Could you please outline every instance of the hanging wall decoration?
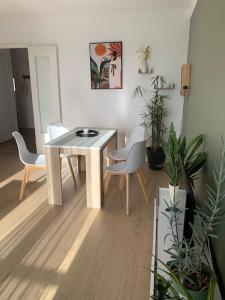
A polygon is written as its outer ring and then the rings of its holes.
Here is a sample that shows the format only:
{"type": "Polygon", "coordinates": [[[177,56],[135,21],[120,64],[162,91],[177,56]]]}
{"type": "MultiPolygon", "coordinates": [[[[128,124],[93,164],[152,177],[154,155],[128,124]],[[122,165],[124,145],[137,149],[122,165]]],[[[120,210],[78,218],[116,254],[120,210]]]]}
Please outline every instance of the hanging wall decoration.
{"type": "Polygon", "coordinates": [[[122,42],[102,42],[100,43],[90,43],[89,47],[90,51],[90,60],[91,82],[91,89],[122,89],[122,42]]]}

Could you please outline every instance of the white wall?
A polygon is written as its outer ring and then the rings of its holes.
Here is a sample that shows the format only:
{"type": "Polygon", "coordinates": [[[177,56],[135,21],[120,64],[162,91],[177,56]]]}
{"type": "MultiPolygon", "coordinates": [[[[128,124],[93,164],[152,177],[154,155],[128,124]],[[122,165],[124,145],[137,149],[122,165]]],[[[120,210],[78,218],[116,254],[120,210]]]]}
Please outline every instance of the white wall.
{"type": "Polygon", "coordinates": [[[11,61],[10,55],[10,51],[5,49],[6,50],[0,49],[0,143],[8,140],[12,138],[12,131],[16,130],[18,129],[17,124],[17,116],[16,107],[15,96],[13,88],[13,81],[11,61]]]}
{"type": "Polygon", "coordinates": [[[140,114],[143,108],[143,100],[132,100],[132,94],[135,87],[147,78],[136,73],[138,67],[136,50],[141,46],[150,45],[152,52],[151,65],[157,74],[164,75],[168,82],[176,83],[176,89],[167,93],[170,97],[167,103],[168,111],[167,125],[172,119],[179,132],[181,128],[183,105],[183,99],[179,96],[180,70],[181,65],[186,62],[188,41],[189,23],[189,17],[185,11],[165,11],[157,10],[147,12],[80,15],[75,16],[18,18],[7,19],[1,18],[0,23],[0,43],[58,44],[62,110],[63,120],[70,128],[77,125],[94,126],[117,127],[121,131],[129,132],[132,128],[140,123],[141,119],[140,114]],[[89,42],[99,42],[102,41],[123,41],[123,90],[91,90],[90,85],[89,46],[89,42]]]}
{"type": "Polygon", "coordinates": [[[27,49],[22,48],[20,49],[11,49],[11,54],[13,73],[15,79],[16,87],[16,97],[17,107],[18,123],[20,128],[34,128],[33,110],[32,101],[31,89],[30,84],[30,80],[26,80],[25,83],[28,87],[28,92],[24,93],[25,89],[23,87],[24,84],[23,75],[30,75],[29,68],[28,53],[27,49]]]}

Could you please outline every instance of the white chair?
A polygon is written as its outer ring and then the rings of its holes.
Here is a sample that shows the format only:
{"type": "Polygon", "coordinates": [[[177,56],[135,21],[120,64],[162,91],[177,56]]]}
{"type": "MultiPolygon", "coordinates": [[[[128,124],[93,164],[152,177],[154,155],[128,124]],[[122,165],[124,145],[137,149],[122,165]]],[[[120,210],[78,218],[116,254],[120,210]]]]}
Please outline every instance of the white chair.
{"type": "Polygon", "coordinates": [[[118,149],[110,152],[109,155],[110,158],[116,161],[122,161],[126,160],[129,152],[134,143],[145,140],[145,128],[142,126],[137,126],[139,127],[135,127],[132,132],[129,140],[125,147],[121,148],[118,149]]]}
{"type": "MultiPolygon", "coordinates": [[[[129,140],[126,146],[122,148],[117,149],[112,151],[108,154],[110,158],[116,161],[125,161],[127,158],[129,152],[134,143],[145,140],[145,128],[142,126],[138,126],[134,128],[132,132],[129,140]]],[[[140,170],[140,172],[145,185],[146,184],[147,184],[143,169],[140,170]]],[[[120,182],[120,190],[123,191],[123,183],[124,185],[123,177],[121,177],[120,182]]]]}
{"type": "MultiPolygon", "coordinates": [[[[59,122],[55,122],[50,124],[47,126],[48,136],[49,134],[49,139],[51,140],[55,139],[64,134],[68,132],[69,130],[63,123],[59,122]]],[[[76,180],[72,165],[71,160],[71,158],[77,157],[76,155],[72,154],[61,154],[60,156],[62,160],[62,158],[66,158],[67,161],[73,178],[74,184],[76,187],[76,180]]]]}
{"type": "Polygon", "coordinates": [[[129,174],[134,174],[137,176],[140,186],[145,198],[146,202],[148,202],[148,198],[147,193],[145,189],[142,176],[140,171],[145,161],[145,157],[146,141],[140,141],[133,144],[128,153],[126,160],[109,166],[106,168],[107,174],[105,182],[105,192],[107,192],[108,187],[111,176],[111,175],[115,175],[122,176],[126,178],[126,212],[128,216],[129,214],[129,174]]]}
{"type": "Polygon", "coordinates": [[[19,157],[21,161],[25,166],[24,170],[24,174],[21,187],[20,196],[20,200],[22,200],[24,195],[26,184],[28,184],[30,171],[36,169],[46,169],[47,167],[46,162],[45,155],[41,154],[38,154],[30,153],[27,148],[24,140],[22,136],[19,132],[16,131],[12,133],[12,134],[16,141],[18,149],[19,155],[19,157]]]}

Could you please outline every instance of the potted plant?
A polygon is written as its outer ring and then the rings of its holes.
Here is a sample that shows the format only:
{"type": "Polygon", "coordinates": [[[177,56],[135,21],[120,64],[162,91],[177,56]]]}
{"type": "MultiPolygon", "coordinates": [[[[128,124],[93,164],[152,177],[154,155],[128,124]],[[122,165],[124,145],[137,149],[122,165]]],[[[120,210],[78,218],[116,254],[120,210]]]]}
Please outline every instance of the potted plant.
{"type": "MultiPolygon", "coordinates": [[[[146,128],[146,129],[151,130],[151,146],[146,149],[148,159],[149,167],[154,170],[159,170],[163,168],[163,164],[165,159],[165,156],[161,144],[162,139],[165,131],[164,118],[166,117],[167,113],[166,109],[164,105],[164,100],[169,97],[160,94],[158,90],[153,91],[153,96],[149,101],[146,97],[146,90],[142,87],[138,86],[134,92],[133,99],[140,95],[144,99],[146,104],[146,109],[142,114],[143,122],[140,124],[146,128]]],[[[152,85],[156,83],[159,76],[153,78],[152,85]]]]}
{"type": "Polygon", "coordinates": [[[156,278],[160,278],[160,285],[157,283],[155,287],[154,293],[157,294],[151,296],[152,299],[163,300],[167,299],[180,300],[215,300],[214,296],[215,292],[216,283],[217,283],[215,276],[211,277],[209,285],[206,294],[201,292],[197,293],[197,295],[192,293],[191,291],[186,288],[184,283],[180,282],[182,281],[176,276],[176,274],[161,260],[157,262],[160,263],[160,267],[157,269],[161,271],[161,272],[155,272],[155,276],[156,278]]]}
{"type": "Polygon", "coordinates": [[[225,196],[224,183],[225,185],[225,145],[222,138],[221,160],[219,166],[215,165],[212,173],[213,181],[212,186],[206,186],[207,196],[202,207],[198,206],[194,213],[195,213],[195,223],[190,225],[193,231],[190,240],[185,239],[179,240],[176,231],[178,217],[177,214],[181,213],[177,207],[177,202],[175,201],[171,204],[169,209],[163,214],[167,216],[170,226],[170,231],[166,237],[171,239],[172,243],[170,248],[165,251],[171,256],[171,261],[166,265],[161,262],[163,265],[162,272],[165,272],[175,285],[173,283],[173,288],[178,295],[180,294],[191,300],[200,300],[213,299],[213,293],[216,282],[214,271],[209,260],[210,254],[210,239],[218,238],[220,224],[224,224],[225,211],[222,207],[221,204],[225,196]]]}
{"type": "Polygon", "coordinates": [[[154,78],[153,76],[152,87],[153,85],[154,89],[158,90],[157,89],[163,88],[164,84],[166,84],[166,82],[162,76],[158,75],[157,74],[154,78]]]}
{"type": "Polygon", "coordinates": [[[174,200],[179,189],[179,180],[181,175],[180,154],[179,156],[180,151],[180,147],[179,142],[177,138],[173,123],[171,123],[167,142],[163,143],[163,148],[165,155],[165,161],[164,168],[170,179],[169,186],[169,192],[171,201],[175,201],[174,200]]]}
{"type": "Polygon", "coordinates": [[[172,199],[174,195],[174,190],[176,195],[176,193],[179,188],[179,180],[181,173],[181,164],[183,165],[186,174],[193,188],[194,186],[194,180],[198,178],[198,174],[201,170],[206,162],[207,158],[207,153],[204,151],[202,149],[204,142],[204,136],[205,135],[201,134],[192,139],[188,144],[185,137],[180,136],[178,140],[174,129],[173,122],[170,127],[169,137],[167,142],[163,143],[163,148],[166,158],[165,164],[164,166],[166,171],[170,178],[169,189],[170,189],[171,199],[172,199]]]}
{"type": "Polygon", "coordinates": [[[147,47],[139,49],[140,50],[136,51],[138,53],[138,57],[140,64],[141,68],[137,71],[139,71],[139,73],[141,73],[145,74],[149,72],[150,70],[149,71],[148,61],[150,58],[151,53],[150,48],[148,45],[147,47]]]}

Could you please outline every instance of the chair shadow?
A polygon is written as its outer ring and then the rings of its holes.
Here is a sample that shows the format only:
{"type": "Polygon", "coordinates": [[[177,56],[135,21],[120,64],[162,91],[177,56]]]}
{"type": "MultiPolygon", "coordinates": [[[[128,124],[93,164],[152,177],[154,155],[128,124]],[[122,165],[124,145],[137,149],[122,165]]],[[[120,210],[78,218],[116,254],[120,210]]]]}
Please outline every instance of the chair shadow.
{"type": "MultiPolygon", "coordinates": [[[[24,168],[24,165],[20,162],[18,153],[18,149],[15,141],[14,138],[11,139],[5,142],[0,143],[0,183],[19,172],[20,171],[24,168]]],[[[24,134],[23,129],[21,132],[25,140],[28,150],[32,152],[32,153],[36,153],[35,137],[34,130],[26,130],[24,134]]]]}

